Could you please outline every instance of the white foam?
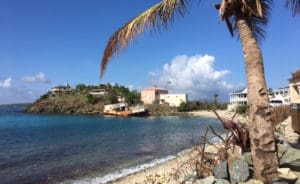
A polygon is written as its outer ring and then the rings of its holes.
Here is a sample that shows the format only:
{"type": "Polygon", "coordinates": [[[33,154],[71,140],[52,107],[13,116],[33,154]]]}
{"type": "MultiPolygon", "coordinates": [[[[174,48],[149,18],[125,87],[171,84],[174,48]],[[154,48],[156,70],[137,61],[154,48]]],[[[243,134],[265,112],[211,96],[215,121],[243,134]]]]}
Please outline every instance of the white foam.
{"type": "Polygon", "coordinates": [[[79,180],[68,181],[61,183],[64,184],[101,184],[109,182],[120,178],[137,172],[145,169],[153,167],[157,165],[173,159],[177,157],[175,156],[171,155],[166,157],[158,159],[154,159],[154,160],[148,163],[147,163],[133,167],[128,168],[116,171],[100,177],[88,178],[81,179],[79,180]]]}

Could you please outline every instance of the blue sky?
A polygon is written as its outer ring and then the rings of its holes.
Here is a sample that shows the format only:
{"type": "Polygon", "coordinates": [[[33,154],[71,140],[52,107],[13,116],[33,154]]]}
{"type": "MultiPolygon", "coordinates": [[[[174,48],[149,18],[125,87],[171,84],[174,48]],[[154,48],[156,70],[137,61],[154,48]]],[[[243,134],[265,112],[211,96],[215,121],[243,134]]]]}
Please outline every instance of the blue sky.
{"type": "MultiPolygon", "coordinates": [[[[219,20],[218,13],[213,7],[213,2],[194,3],[185,17],[177,17],[175,22],[170,25],[168,31],[152,32],[147,32],[130,44],[126,50],[113,58],[109,64],[104,77],[100,80],[100,61],[107,41],[113,32],[129,20],[159,1],[155,0],[140,1],[132,0],[40,0],[0,0],[0,104],[31,102],[54,86],[61,85],[68,82],[74,87],[78,84],[118,83],[138,90],[153,85],[159,85],[167,88],[172,92],[187,92],[192,99],[212,100],[212,93],[218,93],[223,100],[228,100],[228,92],[246,85],[244,61],[240,42],[235,38],[231,38],[224,23],[219,20]]],[[[267,30],[268,35],[261,45],[263,53],[267,83],[269,88],[287,87],[290,73],[300,68],[300,52],[299,48],[300,34],[300,16],[292,17],[291,12],[284,7],[284,1],[276,1],[267,30]]]]}

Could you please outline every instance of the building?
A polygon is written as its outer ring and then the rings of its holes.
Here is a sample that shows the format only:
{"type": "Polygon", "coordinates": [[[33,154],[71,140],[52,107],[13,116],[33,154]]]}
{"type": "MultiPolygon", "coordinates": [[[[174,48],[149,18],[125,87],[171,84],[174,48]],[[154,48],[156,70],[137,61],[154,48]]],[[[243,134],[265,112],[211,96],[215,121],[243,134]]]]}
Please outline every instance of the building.
{"type": "Polygon", "coordinates": [[[144,104],[148,104],[159,103],[160,101],[160,95],[163,94],[168,94],[168,90],[162,88],[156,87],[158,86],[154,86],[149,88],[148,88],[141,91],[141,100],[144,104]]]}
{"type": "Polygon", "coordinates": [[[235,111],[238,106],[242,105],[246,105],[247,103],[247,88],[246,88],[232,92],[229,94],[230,98],[230,104],[228,106],[228,110],[235,111]]]}
{"type": "Polygon", "coordinates": [[[182,102],[187,103],[188,99],[188,95],[186,94],[160,94],[160,104],[169,104],[171,106],[179,107],[182,102]]]}
{"type": "Polygon", "coordinates": [[[300,70],[299,68],[296,72],[292,73],[292,78],[290,79],[289,80],[290,99],[290,102],[293,103],[300,103],[300,70]]]}
{"type": "Polygon", "coordinates": [[[56,86],[51,88],[51,92],[54,93],[68,92],[72,91],[72,89],[70,85],[68,83],[66,86],[60,85],[61,86],[56,86]]]}
{"type": "Polygon", "coordinates": [[[89,93],[89,94],[96,95],[106,95],[108,93],[106,89],[92,89],[89,93]]]}
{"type": "MultiPolygon", "coordinates": [[[[268,90],[268,94],[270,101],[270,106],[287,105],[291,104],[290,103],[290,89],[287,87],[283,87],[285,88],[280,88],[272,90],[268,90]]],[[[247,88],[244,89],[235,91],[230,93],[230,103],[228,106],[228,110],[230,110],[234,111],[240,105],[246,105],[247,103],[247,88]]]]}
{"type": "Polygon", "coordinates": [[[289,105],[290,103],[290,91],[289,87],[283,87],[285,88],[280,88],[276,89],[273,91],[273,95],[270,99],[270,104],[272,107],[280,105],[289,105]]]}

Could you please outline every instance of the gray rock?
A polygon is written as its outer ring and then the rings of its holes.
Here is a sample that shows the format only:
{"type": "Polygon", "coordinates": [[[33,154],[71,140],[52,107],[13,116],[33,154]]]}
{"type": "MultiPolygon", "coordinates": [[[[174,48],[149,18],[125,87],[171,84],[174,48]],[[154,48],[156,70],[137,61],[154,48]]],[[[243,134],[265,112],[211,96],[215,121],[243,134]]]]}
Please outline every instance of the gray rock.
{"type": "Polygon", "coordinates": [[[189,175],[185,176],[184,181],[184,183],[189,183],[190,182],[191,183],[195,181],[196,180],[196,176],[192,174],[187,174],[189,175]]]}
{"type": "Polygon", "coordinates": [[[231,183],[227,180],[223,179],[217,179],[215,183],[213,184],[229,184],[231,183]]]}
{"type": "Polygon", "coordinates": [[[217,164],[213,170],[213,175],[218,179],[227,179],[229,178],[228,169],[228,165],[226,161],[222,161],[224,162],[220,162],[218,165],[217,164]]]}
{"type": "Polygon", "coordinates": [[[233,163],[232,173],[230,177],[231,181],[231,182],[235,183],[233,182],[243,182],[248,180],[249,176],[250,176],[249,167],[246,161],[242,160],[235,160],[233,163]]]}
{"type": "Polygon", "coordinates": [[[197,180],[192,184],[214,184],[215,180],[215,178],[213,176],[209,176],[209,177],[202,179],[197,180]]]}
{"type": "Polygon", "coordinates": [[[253,166],[253,162],[251,152],[245,152],[241,157],[241,159],[246,161],[249,166],[253,166]]]}
{"type": "Polygon", "coordinates": [[[292,148],[290,148],[286,150],[286,151],[283,155],[280,160],[280,166],[285,167],[291,168],[292,170],[296,171],[300,171],[300,150],[292,148]]]}

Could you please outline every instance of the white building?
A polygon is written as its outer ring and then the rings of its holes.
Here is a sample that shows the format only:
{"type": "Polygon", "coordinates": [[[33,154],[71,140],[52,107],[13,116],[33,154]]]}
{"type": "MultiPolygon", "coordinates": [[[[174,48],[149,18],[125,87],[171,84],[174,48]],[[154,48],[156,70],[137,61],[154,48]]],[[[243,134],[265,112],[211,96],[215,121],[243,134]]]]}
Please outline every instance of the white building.
{"type": "Polygon", "coordinates": [[[284,87],[286,88],[279,88],[274,90],[273,93],[274,97],[272,98],[270,98],[270,105],[272,106],[285,105],[289,105],[290,103],[290,91],[289,87],[284,87]]]}
{"type": "MultiPolygon", "coordinates": [[[[273,92],[268,91],[268,93],[270,101],[270,106],[285,105],[291,104],[290,103],[290,91],[288,87],[284,87],[286,88],[280,88],[273,90],[273,92]]],[[[228,110],[234,111],[240,105],[246,105],[247,103],[247,88],[244,89],[235,91],[230,93],[230,103],[228,106],[228,110]]]]}
{"type": "Polygon", "coordinates": [[[89,94],[96,95],[105,95],[109,93],[105,90],[107,89],[94,89],[90,91],[89,94]]]}
{"type": "Polygon", "coordinates": [[[180,106],[180,105],[182,102],[187,103],[188,99],[188,95],[186,94],[160,94],[160,104],[170,104],[168,105],[177,107],[180,106]]]}
{"type": "Polygon", "coordinates": [[[235,111],[238,106],[241,105],[246,105],[247,103],[247,88],[241,90],[239,90],[232,92],[229,94],[230,98],[230,104],[228,106],[228,110],[235,111]]]}

